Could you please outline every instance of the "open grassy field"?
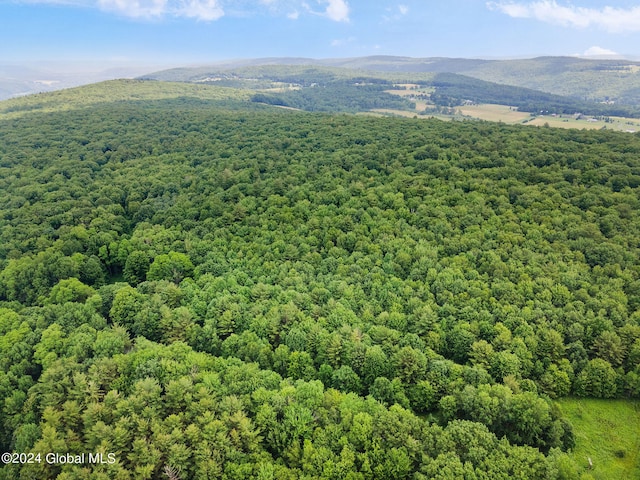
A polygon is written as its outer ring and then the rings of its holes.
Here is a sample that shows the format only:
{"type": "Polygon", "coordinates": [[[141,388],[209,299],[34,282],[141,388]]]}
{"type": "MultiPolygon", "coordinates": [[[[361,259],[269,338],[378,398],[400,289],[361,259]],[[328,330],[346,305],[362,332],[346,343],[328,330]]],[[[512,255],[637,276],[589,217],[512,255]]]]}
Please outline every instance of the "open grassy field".
{"type": "Polygon", "coordinates": [[[505,123],[520,123],[531,117],[529,113],[525,112],[520,112],[507,105],[482,104],[484,105],[462,106],[458,108],[462,114],[475,118],[490,121],[501,121],[505,123]]]}
{"type": "MultiPolygon", "coordinates": [[[[640,119],[617,117],[609,117],[610,121],[606,122],[585,117],[578,119],[571,115],[555,116],[550,115],[533,117],[530,113],[519,111],[507,105],[487,104],[469,105],[456,107],[456,111],[462,116],[469,118],[512,124],[524,124],[534,126],[547,126],[559,128],[598,129],[604,128],[613,130],[633,132],[640,131],[640,119]]],[[[413,85],[400,85],[405,88],[389,90],[386,92],[407,98],[412,98],[416,102],[416,113],[422,113],[428,105],[428,101],[413,98],[417,95],[432,93],[434,89],[425,88],[417,89],[412,89],[413,85]]],[[[403,116],[413,116],[413,112],[407,112],[376,110],[380,113],[393,114],[403,116]]],[[[446,115],[438,115],[438,117],[446,117],[446,115]]],[[[454,116],[458,118],[459,114],[454,116]]]]}
{"type": "Polygon", "coordinates": [[[416,111],[421,112],[427,107],[428,103],[424,98],[417,98],[427,96],[434,92],[436,88],[430,87],[420,87],[416,84],[399,84],[397,89],[387,90],[385,91],[388,93],[400,96],[404,98],[408,98],[416,103],[416,111]]]}
{"type": "Polygon", "coordinates": [[[556,402],[563,414],[573,424],[576,441],[576,445],[571,455],[573,459],[579,467],[584,479],[611,480],[640,479],[640,401],[563,398],[556,402]],[[593,467],[589,468],[588,458],[592,459],[593,467]]]}
{"type": "Polygon", "coordinates": [[[538,116],[526,124],[537,126],[543,126],[545,123],[552,127],[562,128],[599,129],[605,128],[620,131],[626,131],[633,132],[640,131],[640,119],[620,117],[609,117],[611,122],[597,121],[591,121],[587,119],[577,119],[567,116],[560,117],[544,116],[538,116]]]}
{"type": "Polygon", "coordinates": [[[457,109],[464,115],[473,118],[490,121],[498,121],[511,124],[521,123],[533,126],[543,126],[546,124],[551,127],[562,128],[595,129],[600,129],[605,128],[620,131],[626,131],[633,132],[640,131],[640,119],[620,117],[609,117],[610,121],[605,123],[603,120],[590,120],[588,116],[578,119],[571,115],[554,116],[548,115],[533,117],[528,112],[520,112],[505,105],[483,104],[482,105],[462,106],[457,109]]]}

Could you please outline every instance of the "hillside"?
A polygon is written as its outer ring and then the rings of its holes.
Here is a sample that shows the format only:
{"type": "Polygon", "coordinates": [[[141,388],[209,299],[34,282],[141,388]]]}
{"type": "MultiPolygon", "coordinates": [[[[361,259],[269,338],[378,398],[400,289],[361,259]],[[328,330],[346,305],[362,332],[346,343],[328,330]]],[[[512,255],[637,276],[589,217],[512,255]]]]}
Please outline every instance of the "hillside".
{"type": "Polygon", "coordinates": [[[540,57],[529,59],[491,60],[443,58],[418,58],[377,56],[331,62],[326,64],[358,69],[391,72],[410,72],[455,73],[495,83],[527,88],[558,95],[598,101],[610,100],[629,105],[640,105],[640,61],[596,59],[573,57],[540,57]]]}
{"type": "MultiPolygon", "coordinates": [[[[401,82],[429,80],[435,73],[453,73],[503,85],[526,88],[556,95],[597,102],[612,101],[626,105],[640,105],[640,63],[626,60],[608,60],[571,57],[541,57],[530,59],[504,60],[492,60],[436,57],[420,58],[385,56],[369,57],[325,59],[299,58],[275,58],[247,59],[223,62],[201,67],[185,67],[146,74],[142,77],[161,79],[167,81],[196,81],[217,72],[243,71],[266,66],[313,66],[325,69],[357,71],[370,77],[374,71],[376,77],[401,82]]],[[[140,68],[134,69],[91,71],[56,70],[53,65],[47,68],[0,65],[0,100],[14,96],[61,89],[103,80],[140,74],[140,68]]]]}
{"type": "Polygon", "coordinates": [[[119,65],[115,64],[109,68],[109,62],[105,63],[96,62],[95,64],[56,62],[51,61],[25,64],[0,64],[0,100],[60,90],[120,78],[131,78],[147,72],[151,67],[138,64],[134,66],[119,65]]]}
{"type": "Polygon", "coordinates": [[[211,71],[227,71],[242,70],[250,67],[288,65],[310,65],[322,67],[335,67],[362,72],[373,72],[393,81],[428,80],[435,73],[454,73],[494,83],[531,89],[576,99],[600,102],[607,100],[627,105],[640,105],[640,62],[624,60],[608,60],[571,57],[541,57],[530,59],[506,60],[491,60],[435,57],[429,58],[420,58],[385,56],[374,56],[348,59],[305,59],[271,58],[222,63],[193,69],[177,69],[151,74],[153,78],[177,81],[192,81],[211,71]]]}
{"type": "MultiPolygon", "coordinates": [[[[466,75],[439,72],[435,67],[433,72],[395,71],[378,71],[331,66],[304,64],[305,59],[293,59],[291,64],[286,64],[283,58],[280,63],[272,59],[265,59],[263,64],[247,65],[243,63],[235,67],[224,65],[186,69],[174,69],[147,75],[141,78],[149,80],[174,81],[225,86],[259,91],[258,101],[271,104],[292,107],[310,111],[341,111],[346,112],[367,111],[374,109],[395,109],[415,112],[415,102],[412,106],[405,98],[393,99],[387,92],[398,84],[409,84],[421,89],[433,89],[426,96],[427,104],[439,107],[455,107],[472,103],[479,103],[507,105],[532,114],[574,114],[579,113],[594,116],[640,117],[640,107],[636,104],[628,105],[615,102],[601,102],[574,96],[562,96],[522,87],[490,82],[466,75]]],[[[440,61],[442,68],[448,65],[453,70],[457,63],[440,61]]],[[[371,66],[354,63],[360,67],[371,66]]]]}
{"type": "Polygon", "coordinates": [[[601,101],[607,100],[629,105],[640,105],[640,63],[622,60],[594,60],[569,57],[541,57],[527,60],[516,60],[480,65],[464,72],[464,74],[488,81],[525,87],[565,96],[601,101]]]}
{"type": "Polygon", "coordinates": [[[36,113],[43,114],[92,108],[102,108],[108,105],[119,104],[130,104],[134,102],[143,102],[147,105],[151,105],[156,101],[175,102],[182,101],[194,105],[199,104],[204,105],[208,102],[225,102],[232,106],[236,102],[241,102],[243,108],[247,108],[246,101],[250,99],[252,93],[237,89],[221,88],[214,86],[196,85],[174,82],[149,82],[134,80],[112,80],[94,84],[7,100],[0,102],[0,118],[6,119],[20,117],[30,113],[36,113]]]}
{"type": "Polygon", "coordinates": [[[0,478],[173,478],[392,479],[467,478],[578,479],[585,467],[567,451],[588,449],[582,434],[553,400],[562,398],[639,399],[640,388],[640,136],[615,132],[532,128],[473,121],[457,122],[296,111],[252,101],[252,92],[219,86],[151,81],[117,81],[0,103],[0,446],[3,452],[32,453],[33,463],[0,466],[0,478]],[[46,462],[49,452],[105,454],[105,463],[46,462]]]}

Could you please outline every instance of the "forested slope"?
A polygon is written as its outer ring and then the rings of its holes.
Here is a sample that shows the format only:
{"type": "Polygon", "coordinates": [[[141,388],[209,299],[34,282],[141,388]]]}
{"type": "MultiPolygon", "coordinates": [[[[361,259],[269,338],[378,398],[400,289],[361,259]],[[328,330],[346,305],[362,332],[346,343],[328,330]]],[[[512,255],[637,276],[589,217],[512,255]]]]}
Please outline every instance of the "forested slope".
{"type": "MultiPolygon", "coordinates": [[[[179,68],[147,74],[140,78],[168,81],[204,83],[240,88],[263,89],[296,85],[303,91],[282,91],[272,96],[272,101],[294,103],[307,110],[311,99],[326,111],[347,111],[346,105],[340,110],[339,99],[346,94],[351,98],[347,109],[370,109],[366,102],[353,102],[363,95],[365,89],[358,89],[354,83],[371,82],[380,86],[384,84],[415,84],[436,89],[432,99],[437,105],[454,106],[469,101],[516,106],[521,111],[615,116],[638,117],[640,82],[639,63],[622,60],[598,60],[573,57],[544,57],[522,60],[490,60],[438,58],[417,58],[379,56],[348,59],[321,60],[292,58],[258,59],[191,68],[179,68]],[[325,87],[324,91],[307,89],[312,84],[325,87]]],[[[375,89],[369,89],[369,102],[390,102],[383,96],[377,95],[375,89]]],[[[317,110],[316,104],[310,110],[317,110]]]]}
{"type": "Polygon", "coordinates": [[[562,451],[573,446],[573,429],[549,400],[559,396],[636,397],[640,396],[640,204],[640,136],[625,134],[505,126],[491,123],[392,119],[294,112],[224,99],[189,97],[184,91],[173,99],[119,101],[51,112],[13,110],[0,118],[0,440],[2,451],[42,453],[42,463],[4,466],[0,478],[364,478],[578,478],[579,469],[562,451]],[[115,453],[115,464],[46,464],[45,453],[115,453]]]}

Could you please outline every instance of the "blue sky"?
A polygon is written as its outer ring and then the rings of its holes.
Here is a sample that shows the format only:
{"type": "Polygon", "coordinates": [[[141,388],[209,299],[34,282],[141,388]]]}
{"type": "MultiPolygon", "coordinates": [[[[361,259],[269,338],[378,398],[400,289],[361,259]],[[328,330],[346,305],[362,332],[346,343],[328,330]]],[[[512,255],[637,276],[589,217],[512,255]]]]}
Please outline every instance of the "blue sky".
{"type": "Polygon", "coordinates": [[[296,56],[327,58],[373,55],[439,56],[484,58],[521,57],[548,55],[616,54],[640,58],[640,2],[621,0],[595,1],[543,0],[404,0],[398,1],[376,0],[0,0],[0,63],[95,60],[109,64],[136,62],[171,64],[193,64],[231,59],[276,56],[296,56]]]}

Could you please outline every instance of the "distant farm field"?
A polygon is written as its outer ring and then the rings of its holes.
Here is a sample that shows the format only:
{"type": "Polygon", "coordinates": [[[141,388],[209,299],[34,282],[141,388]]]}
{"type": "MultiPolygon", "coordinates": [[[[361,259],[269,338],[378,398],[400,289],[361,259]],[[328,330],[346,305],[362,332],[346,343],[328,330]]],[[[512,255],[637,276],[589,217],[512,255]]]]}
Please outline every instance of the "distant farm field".
{"type": "MultiPolygon", "coordinates": [[[[518,111],[515,107],[495,104],[481,104],[456,107],[456,115],[437,114],[437,118],[447,119],[463,117],[495,122],[501,122],[509,124],[523,124],[533,126],[548,126],[558,128],[571,128],[595,130],[600,129],[609,129],[619,131],[635,132],[640,131],[640,120],[635,118],[615,117],[607,117],[608,121],[585,116],[577,118],[573,115],[547,115],[533,116],[527,112],[518,111]]],[[[416,95],[433,93],[428,89],[414,90],[408,85],[406,89],[400,89],[388,90],[387,93],[395,94],[404,98],[412,98],[416,103],[415,113],[422,113],[429,106],[427,100],[414,98],[416,95]]],[[[414,111],[406,111],[383,109],[378,109],[374,112],[408,117],[414,116],[414,111]]]]}
{"type": "Polygon", "coordinates": [[[588,117],[575,118],[573,115],[543,115],[532,117],[528,112],[521,112],[507,105],[481,104],[482,105],[464,106],[457,108],[463,115],[478,119],[490,121],[498,121],[511,124],[520,123],[535,126],[544,126],[545,124],[551,127],[562,128],[595,129],[607,129],[633,132],[640,131],[640,120],[635,118],[615,117],[608,117],[609,121],[588,117]]]}
{"type": "Polygon", "coordinates": [[[575,119],[569,116],[558,117],[548,116],[539,116],[529,122],[528,125],[543,126],[545,123],[552,127],[563,128],[598,129],[609,129],[619,131],[624,131],[635,132],[640,131],[640,120],[632,118],[618,117],[610,117],[608,122],[601,120],[591,120],[587,118],[575,119]]]}
{"type": "Polygon", "coordinates": [[[585,399],[566,398],[556,401],[563,415],[572,423],[576,440],[576,445],[571,455],[579,468],[579,472],[589,475],[596,480],[625,479],[640,479],[640,402],[619,400],[585,399]],[[594,465],[589,467],[589,457],[594,465]]]}
{"type": "Polygon", "coordinates": [[[526,119],[530,118],[530,114],[526,112],[521,112],[511,107],[505,105],[483,104],[484,105],[463,106],[458,108],[463,115],[489,121],[501,121],[505,123],[520,123],[526,119]]]}
{"type": "Polygon", "coordinates": [[[423,112],[428,105],[428,102],[424,99],[435,91],[435,88],[431,87],[420,87],[416,84],[403,84],[397,86],[402,88],[390,90],[386,90],[386,93],[397,95],[412,100],[416,105],[416,112],[423,112]]]}

